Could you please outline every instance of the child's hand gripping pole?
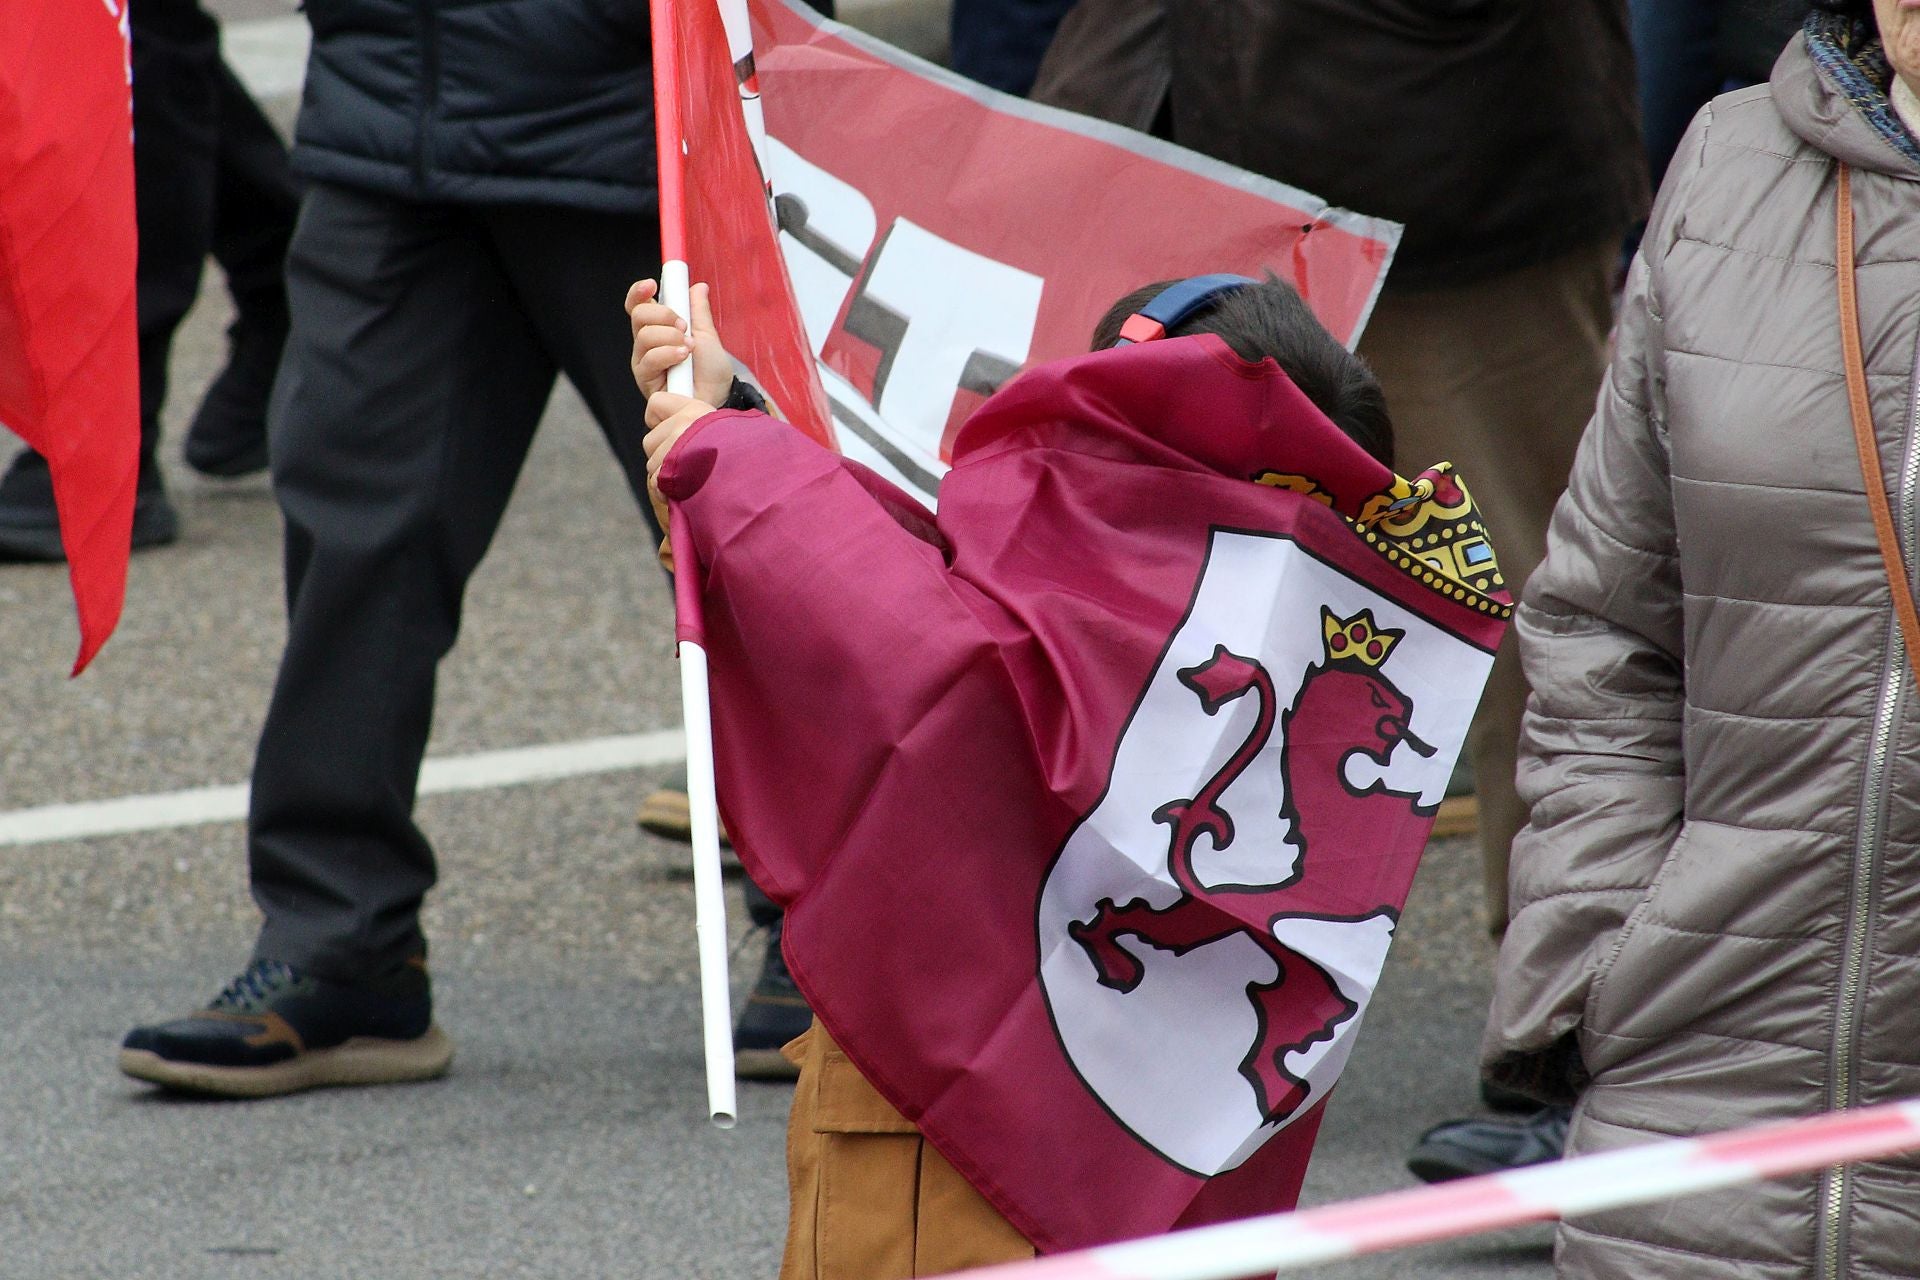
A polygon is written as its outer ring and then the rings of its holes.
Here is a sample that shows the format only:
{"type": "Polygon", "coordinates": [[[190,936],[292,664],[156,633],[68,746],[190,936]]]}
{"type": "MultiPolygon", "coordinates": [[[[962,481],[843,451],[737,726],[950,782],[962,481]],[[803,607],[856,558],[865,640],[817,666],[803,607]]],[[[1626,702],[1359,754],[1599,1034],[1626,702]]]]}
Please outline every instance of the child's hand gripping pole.
{"type": "MultiPolygon", "coordinates": [[[[688,796],[692,833],[696,933],[700,971],[702,1022],[710,1115],[717,1127],[732,1128],[737,1116],[724,896],[722,888],[707,659],[700,644],[684,638],[678,644],[683,715],[687,745],[688,796]]],[[[684,261],[668,261],[662,265],[661,300],[679,316],[692,316],[688,267],[684,261]]],[[[694,395],[693,360],[689,356],[667,372],[667,391],[686,396],[694,395]]],[[[681,566],[681,573],[698,572],[689,561],[681,566]]]]}

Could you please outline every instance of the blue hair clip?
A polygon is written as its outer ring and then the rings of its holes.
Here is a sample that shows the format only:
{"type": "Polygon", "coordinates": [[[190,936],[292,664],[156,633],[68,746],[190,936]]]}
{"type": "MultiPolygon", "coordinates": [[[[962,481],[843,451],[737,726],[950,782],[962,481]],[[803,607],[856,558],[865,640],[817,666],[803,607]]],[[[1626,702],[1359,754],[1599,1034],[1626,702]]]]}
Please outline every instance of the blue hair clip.
{"type": "Polygon", "coordinates": [[[1166,333],[1228,293],[1257,282],[1249,278],[1231,274],[1212,274],[1190,278],[1167,287],[1126,321],[1114,346],[1119,347],[1162,338],[1166,333]]]}

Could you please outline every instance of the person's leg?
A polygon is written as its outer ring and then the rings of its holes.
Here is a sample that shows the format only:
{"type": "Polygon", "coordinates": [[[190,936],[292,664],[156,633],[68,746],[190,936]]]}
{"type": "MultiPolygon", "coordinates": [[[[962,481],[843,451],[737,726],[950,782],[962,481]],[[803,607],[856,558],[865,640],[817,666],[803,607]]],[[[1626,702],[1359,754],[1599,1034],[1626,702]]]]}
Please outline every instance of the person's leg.
{"type": "Polygon", "coordinates": [[[615,215],[553,207],[505,206],[487,208],[482,215],[497,257],[541,347],[575,387],[606,436],[650,529],[654,520],[645,490],[645,400],[634,381],[631,369],[631,330],[621,310],[627,287],[635,280],[658,276],[660,239],[657,220],[650,214],[615,215]]]}
{"type": "Polygon", "coordinates": [[[430,721],[437,664],[455,641],[464,587],[496,528],[553,382],[555,368],[520,310],[484,227],[473,212],[318,185],[306,196],[287,260],[292,326],[272,405],[274,489],[284,516],[289,636],[257,753],[248,830],[252,893],[266,917],[252,963],[200,1014],[130,1032],[119,1060],[123,1072],[169,1087],[240,1097],[277,1094],[319,1085],[388,1083],[432,1077],[445,1069],[453,1048],[433,1024],[419,907],[436,874],[432,852],[411,814],[430,721]]]}
{"type": "Polygon", "coordinates": [[[158,439],[158,418],[167,391],[171,343],[179,325],[195,299],[213,237],[215,176],[220,105],[217,84],[219,57],[217,24],[192,0],[145,0],[129,9],[132,49],[134,151],[139,249],[137,277],[143,473],[151,468],[158,439]]]}
{"type": "Polygon", "coordinates": [[[1034,1258],[1035,1248],[865,1079],[817,1021],[787,1048],[800,1074],[788,1127],[790,1215],[779,1280],[903,1280],[1034,1258]]]}
{"type": "Polygon", "coordinates": [[[209,388],[182,442],[184,457],[193,468],[212,475],[237,477],[267,466],[266,409],[288,327],[285,275],[286,254],[299,206],[299,190],[284,143],[229,67],[222,61],[216,70],[219,116],[217,163],[214,172],[212,254],[225,273],[236,315],[228,331],[230,350],[227,364],[209,388]]]}
{"type": "Polygon", "coordinates": [[[286,307],[285,261],[300,204],[300,183],[292,171],[287,146],[242,83],[223,60],[216,75],[220,115],[212,254],[227,276],[228,286],[242,320],[254,314],[284,322],[286,307]]]}
{"type": "MultiPolygon", "coordinates": [[[[1358,347],[1378,376],[1394,423],[1398,469],[1405,475],[1444,459],[1455,463],[1485,516],[1508,588],[1516,597],[1545,552],[1547,528],[1604,375],[1617,239],[1551,261],[1455,289],[1383,297],[1358,347]]],[[[1510,633],[1493,670],[1468,743],[1477,789],[1489,929],[1498,937],[1506,925],[1506,877],[1511,840],[1527,819],[1514,787],[1516,751],[1527,691],[1510,633]]]]}
{"type": "MultiPolygon", "coordinates": [[[[595,416],[621,464],[650,528],[653,514],[646,499],[643,449],[645,403],[630,372],[631,331],[619,309],[628,284],[658,273],[658,227],[650,217],[605,215],[553,209],[501,208],[486,214],[500,255],[543,342],[595,416]]],[[[736,1071],[743,1079],[788,1080],[796,1073],[779,1048],[806,1028],[812,1014],[787,970],[781,948],[780,908],[749,886],[748,912],[767,935],[761,967],[735,1028],[736,1071]]],[[[684,809],[684,790],[674,796],[684,809]]]]}
{"type": "Polygon", "coordinates": [[[289,637],[260,742],[253,782],[249,843],[254,894],[266,917],[256,955],[346,982],[393,969],[425,949],[416,914],[436,875],[431,849],[411,817],[429,727],[437,665],[456,638],[464,587],[496,529],[553,382],[554,366],[522,312],[479,217],[464,209],[411,203],[320,185],[307,195],[287,261],[292,327],[272,406],[272,472],[285,523],[289,637]]]}
{"type": "MultiPolygon", "coordinates": [[[[131,543],[136,549],[170,543],[177,537],[178,519],[166,496],[157,461],[161,411],[167,391],[169,359],[174,333],[194,301],[213,234],[213,198],[218,109],[214,74],[219,65],[218,27],[195,0],[140,0],[130,11],[136,213],[139,247],[136,277],[141,432],[139,478],[131,543]]],[[[0,482],[0,558],[55,560],[65,558],[45,459],[28,449],[17,456],[0,482]]]]}

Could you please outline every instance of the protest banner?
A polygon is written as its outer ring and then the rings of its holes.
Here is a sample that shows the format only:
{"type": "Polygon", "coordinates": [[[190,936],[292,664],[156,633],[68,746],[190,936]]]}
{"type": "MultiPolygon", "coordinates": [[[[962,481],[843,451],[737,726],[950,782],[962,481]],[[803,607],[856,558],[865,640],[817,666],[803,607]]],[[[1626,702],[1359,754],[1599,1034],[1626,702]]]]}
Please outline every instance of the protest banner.
{"type": "Polygon", "coordinates": [[[989,90],[785,0],[749,0],[725,0],[719,14],[734,13],[732,43],[710,4],[677,0],[689,182],[688,259],[693,279],[727,282],[716,298],[716,319],[730,346],[795,425],[822,439],[826,412],[840,448],[931,504],[959,423],[1022,367],[1084,351],[1095,319],[1119,295],[1154,280],[1225,271],[1258,277],[1268,270],[1297,287],[1327,327],[1349,345],[1358,338],[1392,258],[1400,228],[1150,137],[989,90]],[[826,402],[788,364],[795,306],[826,402]],[[750,177],[757,128],[732,103],[764,114],[764,155],[750,177]],[[777,222],[778,266],[762,243],[769,194],[777,222]]]}

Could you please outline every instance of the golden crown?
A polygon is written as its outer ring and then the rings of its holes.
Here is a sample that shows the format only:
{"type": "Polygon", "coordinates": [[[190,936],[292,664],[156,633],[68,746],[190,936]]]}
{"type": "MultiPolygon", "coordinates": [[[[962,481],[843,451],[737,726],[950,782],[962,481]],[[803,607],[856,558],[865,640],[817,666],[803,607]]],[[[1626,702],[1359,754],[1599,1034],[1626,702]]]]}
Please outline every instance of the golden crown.
{"type": "Polygon", "coordinates": [[[1406,632],[1379,628],[1369,610],[1364,610],[1349,619],[1341,619],[1329,608],[1322,606],[1324,645],[1328,659],[1336,661],[1356,661],[1368,667],[1379,667],[1406,632]]]}

